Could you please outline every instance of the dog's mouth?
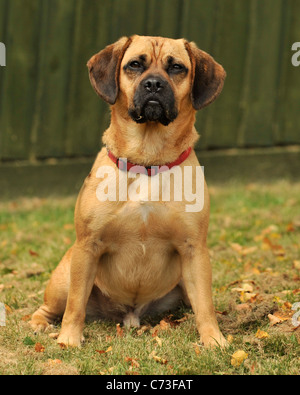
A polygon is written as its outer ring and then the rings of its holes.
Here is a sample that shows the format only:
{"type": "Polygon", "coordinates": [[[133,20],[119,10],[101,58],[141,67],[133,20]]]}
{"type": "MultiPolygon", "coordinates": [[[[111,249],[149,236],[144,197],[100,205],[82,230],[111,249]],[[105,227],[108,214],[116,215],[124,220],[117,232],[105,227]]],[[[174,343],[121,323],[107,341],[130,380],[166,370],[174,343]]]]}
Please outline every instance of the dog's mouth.
{"type": "Polygon", "coordinates": [[[175,99],[174,94],[171,88],[168,84],[164,84],[162,89],[159,89],[155,92],[149,92],[149,90],[145,89],[145,84],[142,82],[136,91],[134,97],[133,106],[129,110],[129,114],[133,120],[137,123],[158,122],[165,126],[175,120],[178,114],[175,104],[175,99]]]}
{"type": "Polygon", "coordinates": [[[154,122],[158,122],[166,126],[173,121],[174,121],[177,116],[177,111],[174,107],[171,109],[166,105],[155,99],[151,99],[147,101],[141,106],[139,105],[129,110],[129,114],[134,121],[138,123],[154,122]]]}

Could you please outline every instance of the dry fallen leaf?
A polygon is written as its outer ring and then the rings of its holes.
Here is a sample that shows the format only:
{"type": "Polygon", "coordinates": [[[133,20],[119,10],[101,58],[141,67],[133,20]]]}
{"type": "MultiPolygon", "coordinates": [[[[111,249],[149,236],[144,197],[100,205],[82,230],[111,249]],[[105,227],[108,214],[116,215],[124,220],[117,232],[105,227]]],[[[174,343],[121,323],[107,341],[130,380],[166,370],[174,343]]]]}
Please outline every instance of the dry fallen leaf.
{"type": "Polygon", "coordinates": [[[116,326],[117,336],[119,337],[123,337],[124,335],[124,328],[123,330],[120,326],[120,324],[119,322],[116,326]]]}
{"type": "Polygon", "coordinates": [[[293,268],[299,270],[300,270],[300,260],[294,260],[293,263],[293,268]]]}
{"type": "Polygon", "coordinates": [[[115,368],[115,366],[112,366],[114,367],[110,367],[109,369],[104,369],[104,370],[99,372],[100,375],[111,375],[112,373],[115,368]]]}
{"type": "Polygon", "coordinates": [[[151,329],[151,326],[149,325],[144,325],[137,330],[137,335],[140,336],[147,331],[151,329]]]}
{"type": "Polygon", "coordinates": [[[232,243],[230,244],[232,248],[232,249],[239,253],[240,255],[244,256],[252,253],[257,250],[257,246],[253,246],[247,247],[239,245],[241,244],[236,243],[232,243]]]}
{"type": "Polygon", "coordinates": [[[107,352],[104,350],[100,350],[96,349],[95,351],[100,354],[104,354],[107,352]]]}
{"type": "Polygon", "coordinates": [[[236,367],[240,366],[243,362],[244,360],[248,358],[248,354],[242,350],[237,350],[232,356],[231,361],[231,365],[236,367]]]}
{"type": "Polygon", "coordinates": [[[161,330],[168,330],[170,328],[170,324],[164,320],[161,320],[159,325],[161,330]]]}
{"type": "Polygon", "coordinates": [[[283,320],[278,317],[274,316],[276,315],[269,314],[268,316],[270,323],[271,326],[273,326],[279,323],[283,322],[283,320]]]}
{"type": "Polygon", "coordinates": [[[238,311],[250,311],[252,310],[252,306],[250,304],[246,303],[241,303],[243,304],[236,305],[235,309],[238,311]]]}
{"type": "Polygon", "coordinates": [[[134,367],[139,368],[140,366],[141,365],[137,362],[138,361],[130,357],[125,357],[125,361],[128,362],[132,363],[131,364],[131,367],[134,367]]]}
{"type": "Polygon", "coordinates": [[[241,292],[240,299],[240,300],[242,303],[249,302],[251,303],[255,302],[256,298],[258,295],[258,294],[246,292],[241,292]]]}
{"type": "Polygon", "coordinates": [[[265,237],[264,237],[262,241],[262,249],[265,250],[269,250],[271,249],[275,255],[279,256],[283,256],[285,255],[285,251],[281,245],[274,244],[269,238],[265,237]]]}
{"type": "Polygon", "coordinates": [[[256,338],[261,339],[269,338],[269,334],[266,332],[262,330],[258,329],[255,335],[256,338]]]}
{"type": "Polygon", "coordinates": [[[107,353],[112,351],[112,346],[109,346],[105,352],[107,353]]]}
{"type": "Polygon", "coordinates": [[[200,355],[201,353],[201,347],[200,345],[196,343],[192,343],[192,344],[194,348],[194,352],[195,350],[196,355],[200,355]]]}
{"type": "Polygon", "coordinates": [[[162,339],[157,336],[153,339],[152,340],[152,341],[156,341],[156,343],[160,346],[162,346],[162,339]]]}
{"type": "Polygon", "coordinates": [[[50,365],[55,365],[60,364],[63,362],[59,359],[48,359],[47,363],[50,365]]]}
{"type": "Polygon", "coordinates": [[[35,351],[38,352],[43,352],[45,351],[45,347],[40,343],[38,341],[35,345],[35,351]]]}
{"type": "Polygon", "coordinates": [[[156,355],[156,351],[155,350],[151,352],[148,357],[150,359],[152,359],[159,363],[163,364],[167,364],[168,361],[165,359],[156,355]]]}

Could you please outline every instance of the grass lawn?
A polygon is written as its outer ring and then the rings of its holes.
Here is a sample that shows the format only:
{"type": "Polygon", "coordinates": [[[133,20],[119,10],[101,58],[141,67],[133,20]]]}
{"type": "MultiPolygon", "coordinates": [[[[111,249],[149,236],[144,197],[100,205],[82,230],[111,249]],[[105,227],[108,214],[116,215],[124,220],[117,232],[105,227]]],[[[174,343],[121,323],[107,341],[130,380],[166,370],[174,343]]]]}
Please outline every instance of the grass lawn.
{"type": "Polygon", "coordinates": [[[270,184],[231,184],[224,187],[210,185],[211,207],[209,242],[214,281],[213,285],[215,306],[220,327],[230,344],[226,350],[205,350],[199,343],[192,311],[182,306],[176,310],[154,319],[144,318],[141,329],[126,330],[112,322],[88,322],[84,332],[86,340],[81,349],[63,349],[53,340],[60,327],[53,327],[48,333],[34,335],[28,323],[30,316],[42,302],[44,289],[52,271],[74,239],[73,213],[75,198],[39,199],[22,199],[0,203],[0,301],[6,306],[6,326],[0,327],[0,374],[121,374],[161,375],[178,374],[227,374],[231,375],[300,374],[300,329],[292,325],[293,304],[300,301],[300,183],[294,184],[282,181],[270,184]]]}

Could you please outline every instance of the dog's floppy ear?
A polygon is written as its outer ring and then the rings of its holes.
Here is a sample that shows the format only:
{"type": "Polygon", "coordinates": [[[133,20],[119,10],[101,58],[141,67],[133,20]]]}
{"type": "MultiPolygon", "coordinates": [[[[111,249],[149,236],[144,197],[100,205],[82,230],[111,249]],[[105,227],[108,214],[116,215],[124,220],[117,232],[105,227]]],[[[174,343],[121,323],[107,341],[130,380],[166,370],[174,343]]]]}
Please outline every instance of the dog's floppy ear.
{"type": "Polygon", "coordinates": [[[197,47],[195,43],[186,41],[185,44],[186,49],[190,57],[192,65],[192,77],[191,98],[193,106],[196,110],[198,110],[208,105],[216,99],[221,92],[224,84],[226,73],[222,66],[215,61],[211,56],[197,47]]]}
{"type": "Polygon", "coordinates": [[[119,89],[119,71],[121,62],[124,54],[131,42],[131,38],[123,37],[113,44],[112,44],[93,56],[87,63],[90,81],[97,94],[107,102],[110,104],[114,104],[117,98],[119,89]]]}

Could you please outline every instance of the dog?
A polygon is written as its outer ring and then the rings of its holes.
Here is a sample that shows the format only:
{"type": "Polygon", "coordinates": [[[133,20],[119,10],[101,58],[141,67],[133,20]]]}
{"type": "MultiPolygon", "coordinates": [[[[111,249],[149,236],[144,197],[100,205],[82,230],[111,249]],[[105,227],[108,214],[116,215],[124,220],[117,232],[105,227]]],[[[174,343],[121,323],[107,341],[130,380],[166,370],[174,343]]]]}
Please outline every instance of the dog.
{"type": "Polygon", "coordinates": [[[44,303],[32,316],[31,325],[35,331],[43,330],[51,323],[62,318],[62,326],[57,342],[76,347],[83,341],[83,330],[86,316],[111,318],[123,322],[126,327],[139,326],[141,315],[171,309],[180,299],[192,307],[202,343],[207,347],[218,345],[222,347],[227,344],[218,326],[212,299],[212,274],[206,240],[209,221],[209,197],[206,184],[203,177],[203,199],[199,210],[187,209],[188,198],[174,199],[178,180],[195,189],[200,174],[193,171],[200,166],[193,148],[198,136],[194,126],[196,112],[214,101],[222,90],[226,74],[222,66],[209,55],[187,40],[135,35],[131,37],[123,37],[93,56],[87,64],[91,84],[99,96],[111,105],[111,122],[103,137],[104,146],[99,153],[90,173],[85,180],[78,197],[75,209],[76,242],[66,253],[53,273],[44,295],[44,303]],[[147,191],[142,197],[133,187],[139,178],[139,187],[150,186],[153,190],[154,180],[159,180],[171,173],[168,184],[172,196],[168,201],[161,196],[165,186],[159,184],[156,197],[151,200],[147,191]],[[118,196],[115,200],[99,198],[113,185],[118,196]],[[189,178],[183,171],[188,167],[194,172],[189,178]],[[109,176],[101,173],[101,169],[112,170],[109,176]],[[124,186],[129,188],[124,193],[124,186]]]}

